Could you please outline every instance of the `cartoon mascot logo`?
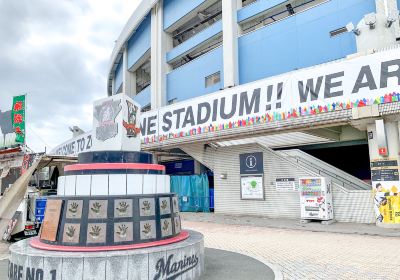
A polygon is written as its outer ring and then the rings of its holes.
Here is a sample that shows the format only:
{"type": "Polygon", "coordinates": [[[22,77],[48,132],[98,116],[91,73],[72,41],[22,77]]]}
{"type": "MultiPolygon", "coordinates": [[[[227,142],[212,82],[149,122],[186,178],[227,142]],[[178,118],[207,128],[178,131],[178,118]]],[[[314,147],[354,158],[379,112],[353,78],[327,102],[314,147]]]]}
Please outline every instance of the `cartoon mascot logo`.
{"type": "Polygon", "coordinates": [[[123,120],[123,125],[127,131],[127,136],[130,137],[136,138],[140,133],[140,129],[141,128],[137,127],[137,113],[139,108],[135,105],[129,101],[127,99],[126,104],[127,102],[128,112],[128,119],[127,121],[123,120]]]}
{"type": "Polygon", "coordinates": [[[94,116],[98,120],[98,125],[96,128],[96,138],[101,141],[105,141],[114,137],[118,134],[118,126],[115,122],[115,120],[122,108],[120,105],[120,100],[117,101],[109,100],[96,107],[95,105],[94,116]]]}

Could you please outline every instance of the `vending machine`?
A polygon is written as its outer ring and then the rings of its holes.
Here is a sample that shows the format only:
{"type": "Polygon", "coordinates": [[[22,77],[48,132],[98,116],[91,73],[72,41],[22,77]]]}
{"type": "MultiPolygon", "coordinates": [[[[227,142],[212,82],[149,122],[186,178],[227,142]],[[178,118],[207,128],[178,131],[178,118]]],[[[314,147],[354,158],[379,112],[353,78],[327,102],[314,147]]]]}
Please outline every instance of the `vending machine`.
{"type": "Polygon", "coordinates": [[[324,221],[333,219],[332,188],[331,182],[328,178],[322,177],[305,177],[299,179],[300,207],[301,205],[301,218],[309,220],[322,220],[324,221]]]}

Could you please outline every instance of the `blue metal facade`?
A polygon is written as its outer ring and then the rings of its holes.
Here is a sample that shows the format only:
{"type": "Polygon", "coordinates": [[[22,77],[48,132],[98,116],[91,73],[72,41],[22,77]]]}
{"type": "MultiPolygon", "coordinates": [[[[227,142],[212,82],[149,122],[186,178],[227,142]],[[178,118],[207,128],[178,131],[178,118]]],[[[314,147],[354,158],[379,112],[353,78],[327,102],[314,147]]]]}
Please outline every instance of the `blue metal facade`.
{"type": "Polygon", "coordinates": [[[140,104],[142,106],[140,107],[145,107],[149,105],[150,105],[151,99],[151,85],[150,85],[143,90],[134,97],[134,100],[140,104]]]}
{"type": "Polygon", "coordinates": [[[142,22],[139,27],[131,38],[128,42],[128,69],[132,67],[146,52],[150,50],[151,44],[151,16],[149,13],[142,22]]]}
{"type": "MultiPolygon", "coordinates": [[[[329,32],[345,26],[350,22],[356,24],[362,19],[364,15],[375,11],[375,0],[330,0],[314,7],[261,28],[239,37],[238,42],[239,64],[239,80],[240,84],[246,83],[290,71],[323,63],[342,58],[357,51],[354,33],[343,33],[332,38],[329,32]]],[[[223,88],[223,56],[222,47],[218,47],[185,64],[167,73],[167,101],[175,100],[180,101],[217,91],[223,88]],[[220,71],[222,81],[207,88],[205,84],[205,77],[220,71]]],[[[150,48],[151,36],[151,16],[148,14],[128,43],[128,68],[135,64],[150,48]]],[[[185,55],[193,49],[214,37],[222,34],[222,21],[215,23],[166,53],[166,61],[169,62],[185,55]]],[[[178,21],[206,1],[202,0],[164,0],[163,27],[167,31],[178,21]]],[[[237,13],[239,23],[286,1],[278,0],[259,0],[252,4],[240,9],[237,13]]],[[[150,101],[150,86],[135,98],[144,105],[150,101]]],[[[120,67],[116,67],[116,74],[115,89],[120,83],[120,67]]]]}
{"type": "MultiPolygon", "coordinates": [[[[320,5],[245,35],[239,38],[239,76],[240,84],[246,83],[267,77],[339,59],[356,52],[355,36],[351,33],[344,33],[334,37],[330,37],[330,31],[340,28],[350,22],[357,23],[368,13],[375,12],[375,0],[332,0],[320,5]]],[[[255,9],[254,13],[260,12],[255,9]]],[[[270,2],[265,0],[259,2],[270,2]]]]}
{"type": "Polygon", "coordinates": [[[164,29],[168,29],[170,27],[180,19],[200,5],[207,1],[205,0],[189,0],[191,1],[185,0],[165,0],[163,1],[164,9],[164,16],[163,14],[164,22],[164,29]]]}
{"type": "Polygon", "coordinates": [[[210,93],[217,91],[222,88],[223,72],[223,64],[222,47],[219,47],[188,63],[170,72],[167,76],[167,101],[174,100],[180,101],[210,93]],[[205,77],[206,77],[217,72],[221,72],[221,82],[209,87],[205,87],[205,77]]]}

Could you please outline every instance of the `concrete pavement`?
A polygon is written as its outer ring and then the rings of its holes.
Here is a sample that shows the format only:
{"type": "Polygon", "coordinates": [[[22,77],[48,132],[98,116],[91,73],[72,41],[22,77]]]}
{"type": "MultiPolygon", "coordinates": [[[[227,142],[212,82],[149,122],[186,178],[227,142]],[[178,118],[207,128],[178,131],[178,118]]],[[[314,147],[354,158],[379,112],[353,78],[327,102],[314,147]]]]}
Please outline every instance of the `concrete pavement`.
{"type": "MultiPolygon", "coordinates": [[[[275,220],[253,217],[243,217],[197,213],[182,213],[183,224],[185,228],[200,231],[205,235],[205,247],[231,251],[252,257],[281,271],[284,279],[307,280],[319,279],[328,280],[349,280],[353,279],[368,280],[400,280],[400,230],[380,229],[373,225],[336,223],[328,226],[323,226],[318,223],[300,224],[298,220],[275,220]]],[[[8,244],[0,242],[0,259],[8,257],[8,244]]]]}
{"type": "Polygon", "coordinates": [[[374,224],[346,223],[334,223],[330,225],[323,225],[319,222],[312,222],[305,224],[300,223],[300,219],[272,219],[263,217],[247,216],[238,216],[210,213],[181,213],[182,219],[188,221],[208,222],[221,224],[242,225],[271,228],[282,229],[300,230],[304,231],[337,233],[344,234],[354,234],[389,237],[400,237],[400,229],[386,229],[378,227],[374,224]]]}
{"type": "Polygon", "coordinates": [[[7,259],[9,255],[8,252],[8,248],[10,244],[2,241],[0,241],[0,260],[7,259]]]}
{"type": "MultiPolygon", "coordinates": [[[[199,231],[205,235],[205,247],[227,250],[248,255],[273,265],[282,271],[284,279],[299,279],[309,280],[313,279],[330,280],[345,280],[354,279],[367,280],[371,279],[390,280],[400,280],[400,239],[396,237],[374,235],[374,229],[362,225],[361,229],[352,231],[357,234],[322,232],[311,231],[309,227],[305,230],[275,228],[263,226],[245,225],[233,218],[228,224],[227,220],[215,222],[215,216],[206,214],[183,214],[183,227],[199,231]],[[214,222],[198,221],[205,218],[213,219],[214,222]]],[[[246,223],[253,223],[257,222],[251,219],[246,223]]],[[[349,231],[351,227],[343,227],[349,231]]]]}

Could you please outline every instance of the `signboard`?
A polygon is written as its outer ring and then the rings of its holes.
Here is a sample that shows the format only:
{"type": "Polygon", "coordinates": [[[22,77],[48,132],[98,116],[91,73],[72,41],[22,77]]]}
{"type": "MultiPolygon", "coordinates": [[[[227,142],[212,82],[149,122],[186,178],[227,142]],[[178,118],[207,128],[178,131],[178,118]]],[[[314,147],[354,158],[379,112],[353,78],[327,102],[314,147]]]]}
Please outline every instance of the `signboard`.
{"type": "Polygon", "coordinates": [[[56,240],[59,223],[62,205],[63,201],[61,200],[48,200],[46,205],[45,216],[42,226],[41,234],[40,238],[44,240],[55,242],[56,240]]]}
{"type": "Polygon", "coordinates": [[[22,212],[20,211],[16,211],[13,216],[11,220],[10,220],[8,225],[3,235],[2,239],[5,241],[9,241],[11,238],[12,233],[18,221],[19,217],[20,217],[22,212]]]}
{"type": "Polygon", "coordinates": [[[0,111],[0,150],[2,149],[11,148],[25,143],[25,95],[14,97],[13,102],[12,110],[3,112],[0,111]]]}
{"type": "Polygon", "coordinates": [[[106,150],[111,151],[132,150],[139,151],[141,142],[140,135],[140,105],[138,104],[128,96],[124,94],[120,94],[99,100],[94,102],[93,119],[93,135],[92,140],[94,145],[92,149],[101,151],[106,150]]]}
{"type": "Polygon", "coordinates": [[[264,198],[263,176],[259,175],[261,176],[242,176],[241,179],[241,199],[246,200],[263,200],[264,198]]]}
{"type": "Polygon", "coordinates": [[[144,113],[141,120],[142,138],[142,143],[148,143],[224,130],[282,120],[372,105],[395,102],[399,101],[400,57],[400,49],[393,49],[343,61],[329,63],[292,72],[246,84],[164,107],[157,110],[144,113]]]}
{"type": "Polygon", "coordinates": [[[295,178],[276,178],[276,184],[275,182],[276,190],[276,191],[280,192],[291,191],[297,191],[296,185],[295,182],[295,178]]]}
{"type": "Polygon", "coordinates": [[[82,152],[88,152],[92,150],[93,144],[92,132],[88,132],[71,139],[56,147],[51,151],[50,150],[50,154],[54,155],[71,156],[75,156],[82,152]]]}
{"type": "Polygon", "coordinates": [[[261,152],[257,152],[253,153],[239,154],[240,164],[240,174],[245,175],[259,174],[263,174],[264,170],[263,165],[263,153],[261,152]]]}
{"type": "Polygon", "coordinates": [[[13,99],[12,116],[12,122],[15,134],[16,134],[15,142],[21,144],[25,144],[25,136],[26,132],[25,127],[25,95],[20,95],[22,96],[15,96],[13,99]]]}
{"type": "Polygon", "coordinates": [[[377,221],[388,224],[400,224],[400,198],[399,194],[400,192],[399,169],[397,159],[380,159],[371,160],[371,177],[374,195],[374,210],[377,221]]]}

